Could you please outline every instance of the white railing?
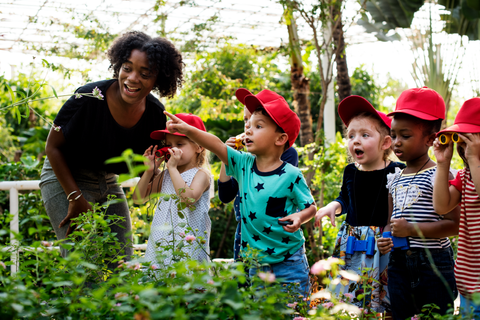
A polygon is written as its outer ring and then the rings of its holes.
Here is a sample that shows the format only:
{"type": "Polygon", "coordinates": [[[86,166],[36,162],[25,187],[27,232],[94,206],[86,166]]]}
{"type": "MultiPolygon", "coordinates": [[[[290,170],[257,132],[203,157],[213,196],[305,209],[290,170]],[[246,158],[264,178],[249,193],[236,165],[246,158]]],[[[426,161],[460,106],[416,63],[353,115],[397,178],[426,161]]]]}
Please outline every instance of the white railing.
{"type": "MultiPolygon", "coordinates": [[[[13,263],[11,267],[11,272],[14,273],[18,271],[18,255],[22,250],[18,248],[19,246],[18,242],[15,238],[14,233],[19,233],[19,200],[18,198],[19,190],[36,190],[40,189],[39,186],[40,180],[29,180],[25,181],[4,181],[0,182],[0,190],[8,190],[10,194],[10,205],[9,210],[13,217],[10,223],[10,240],[11,238],[10,247],[6,250],[12,251],[11,259],[13,263]]],[[[134,187],[140,178],[135,178],[124,182],[120,185],[123,187],[134,187]]],[[[139,250],[145,250],[146,245],[142,244],[143,245],[134,245],[134,249],[139,250]]],[[[58,249],[58,247],[54,247],[53,249],[58,249]]]]}
{"type": "MultiPolygon", "coordinates": [[[[9,191],[10,193],[10,205],[9,210],[13,217],[12,221],[10,223],[10,237],[11,241],[10,246],[3,250],[12,251],[11,259],[13,263],[11,266],[11,272],[14,273],[18,271],[19,253],[23,251],[30,250],[30,248],[19,248],[18,242],[15,238],[14,233],[19,233],[19,207],[18,190],[36,190],[40,189],[39,186],[40,180],[28,180],[26,181],[4,181],[0,182],[0,190],[9,191]]],[[[139,179],[140,178],[135,178],[126,181],[121,184],[122,187],[135,187],[139,179]]],[[[140,244],[138,245],[133,245],[135,250],[146,250],[146,244],[140,244]]],[[[229,264],[233,262],[233,259],[214,259],[214,261],[225,263],[229,264]]],[[[47,250],[59,250],[59,247],[46,247],[47,250]]]]}

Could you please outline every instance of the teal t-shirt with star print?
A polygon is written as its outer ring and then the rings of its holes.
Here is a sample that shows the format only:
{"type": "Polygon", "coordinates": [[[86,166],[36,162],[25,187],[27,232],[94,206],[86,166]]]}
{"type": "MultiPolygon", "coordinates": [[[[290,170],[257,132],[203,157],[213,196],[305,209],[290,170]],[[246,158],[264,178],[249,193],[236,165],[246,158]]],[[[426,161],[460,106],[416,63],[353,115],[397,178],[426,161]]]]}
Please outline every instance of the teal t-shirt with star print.
{"type": "Polygon", "coordinates": [[[226,166],[226,173],[234,177],[239,185],[239,192],[242,220],[241,245],[242,249],[247,247],[247,243],[251,247],[262,251],[264,256],[260,262],[270,264],[279,263],[289,258],[306,242],[301,229],[293,233],[288,232],[278,223],[278,219],[309,207],[314,201],[303,175],[299,169],[285,162],[278,168],[270,172],[261,172],[257,169],[254,155],[234,150],[228,146],[228,166],[226,166]]]}

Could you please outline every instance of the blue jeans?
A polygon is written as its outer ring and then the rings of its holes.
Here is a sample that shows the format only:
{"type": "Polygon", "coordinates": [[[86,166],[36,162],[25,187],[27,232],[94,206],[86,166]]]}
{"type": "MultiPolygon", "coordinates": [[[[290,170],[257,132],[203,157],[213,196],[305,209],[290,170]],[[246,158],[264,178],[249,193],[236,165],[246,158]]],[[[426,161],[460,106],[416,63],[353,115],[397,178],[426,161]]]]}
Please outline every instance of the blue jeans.
{"type": "Polygon", "coordinates": [[[457,295],[457,291],[454,273],[454,261],[451,247],[443,249],[430,249],[434,264],[440,273],[441,277],[438,276],[428,258],[426,250],[421,248],[412,248],[408,250],[395,250],[391,253],[388,268],[388,288],[390,295],[392,312],[394,320],[404,320],[420,313],[423,305],[432,303],[436,304],[440,309],[435,310],[436,313],[445,314],[449,308],[454,306],[454,300],[457,295]]]}
{"type": "Polygon", "coordinates": [[[472,300],[469,299],[460,294],[460,306],[462,314],[464,317],[469,316],[470,312],[472,311],[471,309],[473,308],[473,318],[467,318],[470,319],[480,320],[480,305],[475,305],[472,300]]]}
{"type": "Polygon", "coordinates": [[[253,268],[249,269],[249,276],[251,277],[255,276],[257,272],[272,272],[280,282],[282,284],[292,285],[293,284],[297,284],[296,289],[297,292],[305,297],[308,297],[310,292],[309,269],[308,261],[307,260],[304,247],[303,246],[298,250],[287,260],[279,263],[263,266],[259,268],[253,268]]]}

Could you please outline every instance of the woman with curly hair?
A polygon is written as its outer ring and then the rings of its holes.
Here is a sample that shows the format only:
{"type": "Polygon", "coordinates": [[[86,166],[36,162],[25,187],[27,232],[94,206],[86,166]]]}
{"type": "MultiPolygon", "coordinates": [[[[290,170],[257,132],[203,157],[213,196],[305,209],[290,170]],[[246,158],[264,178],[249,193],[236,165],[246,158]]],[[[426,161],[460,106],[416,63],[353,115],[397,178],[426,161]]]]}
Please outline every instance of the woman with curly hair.
{"type": "MultiPolygon", "coordinates": [[[[113,79],[89,83],[77,89],[76,93],[62,107],[55,119],[54,126],[47,137],[46,150],[47,158],[42,170],[40,187],[46,210],[58,239],[65,239],[73,230],[70,220],[91,209],[90,203],[104,203],[109,195],[115,195],[117,199],[126,199],[123,190],[117,183],[117,174],[128,172],[126,164],[122,163],[105,164],[105,160],[122,155],[123,151],[129,148],[136,154],[141,154],[151,145],[157,144],[149,137],[152,131],[165,129],[166,118],[163,112],[165,108],[150,92],[154,90],[164,97],[173,97],[183,82],[183,58],[172,43],[162,37],[153,38],[141,32],[128,32],[115,40],[107,52],[113,72],[113,79]],[[93,92],[94,97],[80,94],[93,92]]],[[[125,219],[111,228],[123,245],[119,255],[129,258],[133,253],[130,216],[126,200],[109,205],[107,215],[114,214],[125,219]]],[[[62,250],[62,255],[66,256],[66,250],[62,250]]]]}

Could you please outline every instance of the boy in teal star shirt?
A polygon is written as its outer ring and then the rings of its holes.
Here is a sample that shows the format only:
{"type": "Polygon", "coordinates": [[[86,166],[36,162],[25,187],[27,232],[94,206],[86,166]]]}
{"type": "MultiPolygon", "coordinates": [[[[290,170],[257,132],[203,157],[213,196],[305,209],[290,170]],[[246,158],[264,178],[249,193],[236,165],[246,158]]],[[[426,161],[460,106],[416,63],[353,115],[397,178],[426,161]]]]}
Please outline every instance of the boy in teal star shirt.
{"type": "MultiPolygon", "coordinates": [[[[214,153],[226,164],[227,174],[232,176],[238,181],[241,197],[240,201],[242,218],[242,249],[248,245],[263,252],[261,271],[271,271],[284,283],[298,283],[303,294],[309,294],[309,269],[303,245],[305,240],[300,226],[312,218],[316,212],[316,205],[300,170],[293,166],[280,160],[282,153],[296,141],[300,127],[300,121],[297,115],[291,110],[283,97],[269,90],[263,90],[255,96],[245,89],[238,89],[236,95],[245,105],[252,114],[248,128],[245,132],[245,143],[248,153],[241,152],[228,147],[217,137],[188,125],[176,117],[165,112],[172,119],[167,122],[167,129],[171,132],[179,132],[214,153]]],[[[248,271],[252,277],[259,270],[253,268],[248,271]]]]}

